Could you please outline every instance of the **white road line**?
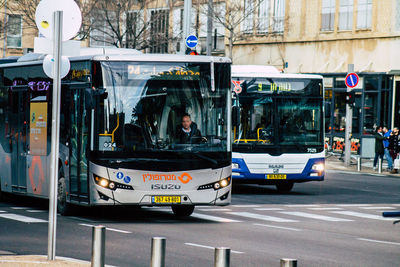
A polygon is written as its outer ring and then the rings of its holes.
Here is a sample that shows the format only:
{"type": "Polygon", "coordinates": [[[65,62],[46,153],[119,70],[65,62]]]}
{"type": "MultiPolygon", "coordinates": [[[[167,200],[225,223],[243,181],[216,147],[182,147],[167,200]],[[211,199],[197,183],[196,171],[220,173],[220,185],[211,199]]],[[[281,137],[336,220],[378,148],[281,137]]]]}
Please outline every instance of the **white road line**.
{"type": "Polygon", "coordinates": [[[314,204],[298,204],[294,205],[284,205],[287,207],[320,207],[320,205],[314,204]]]}
{"type": "Polygon", "coordinates": [[[68,218],[69,218],[85,222],[95,223],[95,221],[88,219],[78,217],[72,216],[68,216],[68,218]]]}
{"type": "Polygon", "coordinates": [[[346,219],[334,217],[327,216],[315,214],[308,213],[302,212],[281,212],[279,213],[290,215],[302,217],[314,219],[326,221],[340,222],[349,221],[354,221],[352,220],[346,219]]]}
{"type": "Polygon", "coordinates": [[[288,219],[271,216],[264,215],[252,213],[246,212],[227,212],[230,214],[234,215],[239,216],[256,219],[267,221],[278,222],[297,222],[299,221],[288,219]]]}
{"type": "MultiPolygon", "coordinates": [[[[115,232],[123,233],[127,234],[131,234],[133,232],[118,229],[106,227],[106,231],[107,230],[115,232]]],[[[94,227],[96,225],[84,224],[80,224],[78,225],[90,227],[94,227]]]]}
{"type": "Polygon", "coordinates": [[[392,245],[396,245],[400,246],[400,243],[394,242],[384,241],[369,239],[361,238],[357,238],[358,240],[372,242],[377,243],[388,244],[392,245]]]}
{"type": "Polygon", "coordinates": [[[376,210],[374,209],[379,210],[387,210],[396,209],[393,207],[360,207],[361,209],[372,210],[376,210]]]}
{"type": "Polygon", "coordinates": [[[0,210],[0,213],[3,213],[7,211],[0,210]]]}
{"type": "Polygon", "coordinates": [[[400,206],[400,204],[391,204],[394,206],[400,206]]]}
{"type": "Polygon", "coordinates": [[[272,225],[260,224],[256,223],[252,225],[267,227],[272,228],[282,229],[284,230],[297,231],[303,231],[300,229],[288,227],[285,227],[272,225]]]}
{"type": "Polygon", "coordinates": [[[0,214],[0,217],[7,219],[9,219],[23,222],[28,223],[46,223],[47,221],[48,220],[44,220],[30,217],[16,214],[7,213],[5,214],[0,214]]]}
{"type": "Polygon", "coordinates": [[[342,210],[342,208],[334,207],[328,207],[324,208],[307,208],[310,210],[324,211],[327,210],[342,210]]]}
{"type": "Polygon", "coordinates": [[[202,211],[231,211],[231,209],[221,208],[219,208],[207,209],[200,208],[195,210],[202,211]]]}
{"type": "Polygon", "coordinates": [[[17,210],[21,210],[28,209],[30,208],[24,207],[11,207],[11,209],[17,210]]]}
{"type": "Polygon", "coordinates": [[[254,210],[263,211],[281,211],[285,209],[280,208],[254,208],[254,210]]]}
{"type": "Polygon", "coordinates": [[[364,207],[371,206],[371,204],[339,204],[335,206],[344,207],[364,207]]]}
{"type": "Polygon", "coordinates": [[[204,214],[194,213],[190,216],[192,217],[202,219],[213,221],[220,222],[242,222],[240,221],[231,219],[220,217],[208,215],[204,214]]]}
{"type": "MultiPolygon", "coordinates": [[[[210,249],[214,250],[216,248],[214,247],[203,245],[192,243],[184,243],[185,245],[197,247],[203,248],[210,249]]],[[[231,253],[238,254],[244,254],[244,252],[239,251],[231,250],[231,253]]]]}
{"type": "Polygon", "coordinates": [[[26,210],[27,212],[34,213],[39,213],[48,212],[45,210],[26,210]]]}
{"type": "Polygon", "coordinates": [[[352,216],[357,217],[369,219],[382,220],[388,221],[388,220],[392,221],[397,219],[391,218],[385,218],[381,216],[377,215],[368,214],[364,213],[349,211],[331,211],[331,213],[339,214],[344,215],[352,216]]]}
{"type": "Polygon", "coordinates": [[[260,205],[231,205],[232,207],[243,208],[258,208],[262,206],[260,205]]]}

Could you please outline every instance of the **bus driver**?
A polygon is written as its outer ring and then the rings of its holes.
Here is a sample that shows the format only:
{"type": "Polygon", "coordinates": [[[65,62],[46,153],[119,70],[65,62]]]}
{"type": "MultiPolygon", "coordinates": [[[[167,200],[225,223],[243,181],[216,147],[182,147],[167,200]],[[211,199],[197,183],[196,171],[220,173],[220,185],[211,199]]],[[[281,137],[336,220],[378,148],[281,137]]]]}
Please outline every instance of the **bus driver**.
{"type": "Polygon", "coordinates": [[[182,117],[182,121],[181,125],[177,127],[176,135],[177,143],[184,144],[190,144],[197,143],[197,144],[201,142],[202,138],[200,130],[197,129],[197,124],[191,121],[191,119],[190,115],[186,113],[182,117]]]}

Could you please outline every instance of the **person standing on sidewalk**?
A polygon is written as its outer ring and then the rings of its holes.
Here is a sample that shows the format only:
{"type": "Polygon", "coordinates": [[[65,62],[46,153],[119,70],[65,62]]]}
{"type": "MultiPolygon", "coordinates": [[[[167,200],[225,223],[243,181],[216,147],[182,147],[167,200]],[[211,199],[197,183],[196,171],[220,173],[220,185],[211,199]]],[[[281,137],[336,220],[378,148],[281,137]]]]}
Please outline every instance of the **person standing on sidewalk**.
{"type": "Polygon", "coordinates": [[[385,138],[383,141],[384,150],[384,154],[386,159],[388,163],[388,170],[390,173],[393,169],[393,162],[392,158],[390,154],[389,147],[390,142],[389,141],[390,135],[392,131],[387,128],[388,127],[383,127],[383,134],[385,138]]]}
{"type": "MultiPolygon", "coordinates": [[[[391,156],[394,162],[397,157],[397,156],[400,151],[400,143],[399,145],[400,140],[399,135],[399,131],[398,127],[394,127],[393,130],[390,135],[389,140],[389,148],[391,156]]],[[[394,169],[390,172],[392,173],[396,173],[399,171],[396,169],[394,169]]]]}
{"type": "Polygon", "coordinates": [[[383,140],[385,139],[382,132],[382,126],[379,126],[374,133],[375,139],[375,155],[373,165],[373,169],[376,170],[376,166],[378,161],[378,157],[380,157],[382,161],[383,160],[384,152],[383,140]]]}

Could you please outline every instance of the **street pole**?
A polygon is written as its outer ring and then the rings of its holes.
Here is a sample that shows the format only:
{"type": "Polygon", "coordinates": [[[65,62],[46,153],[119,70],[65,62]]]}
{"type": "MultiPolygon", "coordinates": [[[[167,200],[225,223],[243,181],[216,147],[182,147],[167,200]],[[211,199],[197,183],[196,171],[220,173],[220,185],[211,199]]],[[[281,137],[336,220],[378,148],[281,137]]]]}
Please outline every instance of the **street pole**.
{"type": "MultiPolygon", "coordinates": [[[[352,115],[353,111],[349,103],[346,103],[346,117],[345,136],[345,164],[346,166],[350,166],[351,158],[351,145],[352,125],[352,115]]],[[[349,64],[348,67],[348,73],[353,73],[354,71],[354,64],[349,64]]],[[[349,91],[353,90],[349,87],[347,87],[347,92],[351,92],[349,91]]]]}
{"type": "Polygon", "coordinates": [[[213,19],[213,0],[209,0],[208,2],[208,6],[207,23],[207,41],[206,39],[207,45],[207,56],[211,56],[212,48],[212,34],[213,22],[212,17],[213,19]]]}
{"type": "Polygon", "coordinates": [[[54,76],[53,81],[52,115],[51,144],[51,163],[50,167],[49,210],[48,240],[48,260],[55,260],[56,242],[57,207],[58,172],[59,166],[58,162],[59,156],[59,122],[60,112],[61,80],[60,76],[62,48],[62,26],[63,11],[55,11],[53,14],[53,56],[54,60],[53,71],[54,76]]]}
{"type": "Polygon", "coordinates": [[[192,0],[184,0],[184,9],[183,34],[180,48],[181,54],[185,54],[186,48],[185,42],[186,38],[190,35],[191,18],[192,0]]]}

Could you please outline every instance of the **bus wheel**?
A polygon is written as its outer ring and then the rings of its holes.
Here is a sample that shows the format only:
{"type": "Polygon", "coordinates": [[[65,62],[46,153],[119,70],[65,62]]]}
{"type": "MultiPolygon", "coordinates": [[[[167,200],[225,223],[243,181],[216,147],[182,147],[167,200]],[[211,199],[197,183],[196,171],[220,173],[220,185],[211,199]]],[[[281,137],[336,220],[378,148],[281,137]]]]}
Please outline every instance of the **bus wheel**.
{"type": "Polygon", "coordinates": [[[57,206],[57,209],[60,214],[64,216],[68,215],[70,213],[71,209],[69,202],[68,204],[67,202],[66,185],[65,178],[61,176],[59,179],[58,184],[57,206]]]}
{"type": "Polygon", "coordinates": [[[194,205],[174,205],[173,207],[172,205],[172,210],[175,216],[181,217],[185,217],[189,216],[193,213],[194,209],[194,205]]]}
{"type": "Polygon", "coordinates": [[[294,183],[292,182],[288,182],[284,183],[280,183],[276,184],[276,187],[279,192],[286,193],[291,191],[294,185],[294,183]]]}

